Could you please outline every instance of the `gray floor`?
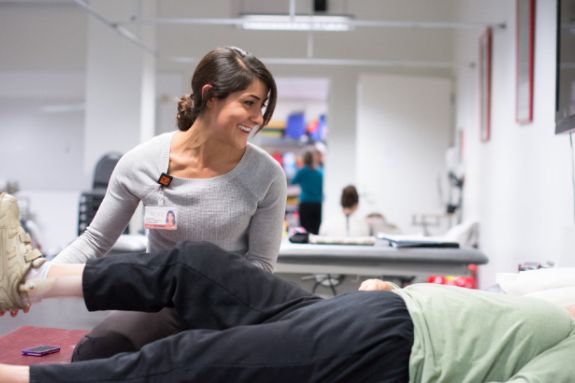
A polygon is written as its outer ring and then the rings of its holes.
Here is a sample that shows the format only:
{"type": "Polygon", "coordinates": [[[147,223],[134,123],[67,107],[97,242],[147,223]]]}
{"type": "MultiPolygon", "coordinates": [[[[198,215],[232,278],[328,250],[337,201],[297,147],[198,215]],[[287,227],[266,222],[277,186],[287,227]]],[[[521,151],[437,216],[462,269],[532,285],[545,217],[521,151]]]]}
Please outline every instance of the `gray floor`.
{"type": "MultiPolygon", "coordinates": [[[[61,328],[70,329],[90,329],[107,315],[107,312],[88,312],[82,300],[70,298],[68,299],[50,299],[33,305],[29,313],[27,314],[20,313],[14,318],[7,314],[0,318],[0,335],[5,334],[21,326],[31,325],[36,326],[61,328]]],[[[337,294],[356,290],[365,278],[352,275],[347,275],[335,287],[337,294]]],[[[299,285],[308,291],[312,291],[316,282],[316,278],[312,275],[303,275],[292,274],[280,276],[299,285]]],[[[333,296],[332,290],[327,283],[318,285],[315,293],[326,298],[333,296]]]]}

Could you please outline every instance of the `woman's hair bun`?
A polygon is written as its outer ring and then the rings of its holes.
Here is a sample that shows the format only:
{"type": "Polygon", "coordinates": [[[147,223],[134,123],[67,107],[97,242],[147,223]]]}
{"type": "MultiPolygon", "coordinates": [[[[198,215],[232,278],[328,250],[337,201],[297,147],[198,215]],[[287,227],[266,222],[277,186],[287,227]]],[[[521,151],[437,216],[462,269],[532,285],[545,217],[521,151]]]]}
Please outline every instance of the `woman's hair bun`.
{"type": "Polygon", "coordinates": [[[194,120],[193,113],[192,114],[193,108],[193,100],[191,95],[184,95],[179,98],[177,109],[177,123],[178,129],[184,131],[188,130],[191,126],[194,120]]]}

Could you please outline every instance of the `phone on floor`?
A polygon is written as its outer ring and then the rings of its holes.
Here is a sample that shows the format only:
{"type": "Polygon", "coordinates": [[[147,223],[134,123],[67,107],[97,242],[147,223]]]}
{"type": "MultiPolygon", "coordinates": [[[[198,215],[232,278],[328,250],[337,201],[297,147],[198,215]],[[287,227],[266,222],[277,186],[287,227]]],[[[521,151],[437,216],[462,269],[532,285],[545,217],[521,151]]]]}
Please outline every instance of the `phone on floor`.
{"type": "Polygon", "coordinates": [[[36,346],[28,348],[22,350],[22,355],[31,356],[43,356],[54,353],[61,351],[59,346],[43,345],[39,345],[41,346],[36,346]]]}

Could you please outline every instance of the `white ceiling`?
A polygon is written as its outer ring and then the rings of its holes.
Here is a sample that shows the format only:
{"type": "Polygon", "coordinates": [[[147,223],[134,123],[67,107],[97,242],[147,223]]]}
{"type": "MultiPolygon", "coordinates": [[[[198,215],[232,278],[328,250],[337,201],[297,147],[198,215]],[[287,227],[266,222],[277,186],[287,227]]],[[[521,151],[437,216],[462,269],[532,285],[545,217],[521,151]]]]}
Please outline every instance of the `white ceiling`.
{"type": "Polygon", "coordinates": [[[18,1],[0,0],[0,72],[50,71],[57,72],[84,71],[86,64],[86,49],[88,18],[99,18],[102,22],[115,23],[131,32],[139,39],[151,31],[155,37],[155,44],[144,43],[156,51],[156,67],[159,72],[177,72],[189,75],[197,59],[216,46],[236,45],[254,53],[269,65],[278,78],[297,77],[287,82],[279,81],[285,95],[290,93],[290,84],[305,86],[307,92],[314,92],[315,97],[324,97],[327,91],[327,74],[334,71],[409,71],[419,73],[451,76],[453,72],[453,44],[456,33],[463,30],[483,28],[486,23],[479,14],[475,20],[454,20],[458,0],[328,0],[329,13],[351,14],[355,21],[363,21],[396,23],[396,26],[358,27],[349,32],[320,32],[246,31],[231,25],[199,25],[189,21],[205,19],[237,19],[241,13],[256,12],[289,13],[291,4],[295,4],[295,13],[311,13],[312,0],[234,0],[157,0],[152,18],[141,14],[145,4],[151,0],[90,0],[85,3],[94,10],[107,9],[111,1],[117,4],[118,12],[102,12],[96,15],[78,4],[85,0],[22,0],[18,1]],[[313,86],[308,86],[310,78],[319,78],[313,86]]]}

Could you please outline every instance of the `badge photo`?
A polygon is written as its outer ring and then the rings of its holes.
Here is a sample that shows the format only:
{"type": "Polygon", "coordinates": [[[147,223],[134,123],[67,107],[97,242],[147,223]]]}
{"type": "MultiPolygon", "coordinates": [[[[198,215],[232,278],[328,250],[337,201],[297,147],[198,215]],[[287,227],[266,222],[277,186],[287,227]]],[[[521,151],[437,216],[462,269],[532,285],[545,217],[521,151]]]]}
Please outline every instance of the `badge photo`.
{"type": "Polygon", "coordinates": [[[174,230],[178,229],[177,228],[177,216],[175,207],[159,206],[146,206],[144,214],[144,228],[149,229],[174,230]]]}

